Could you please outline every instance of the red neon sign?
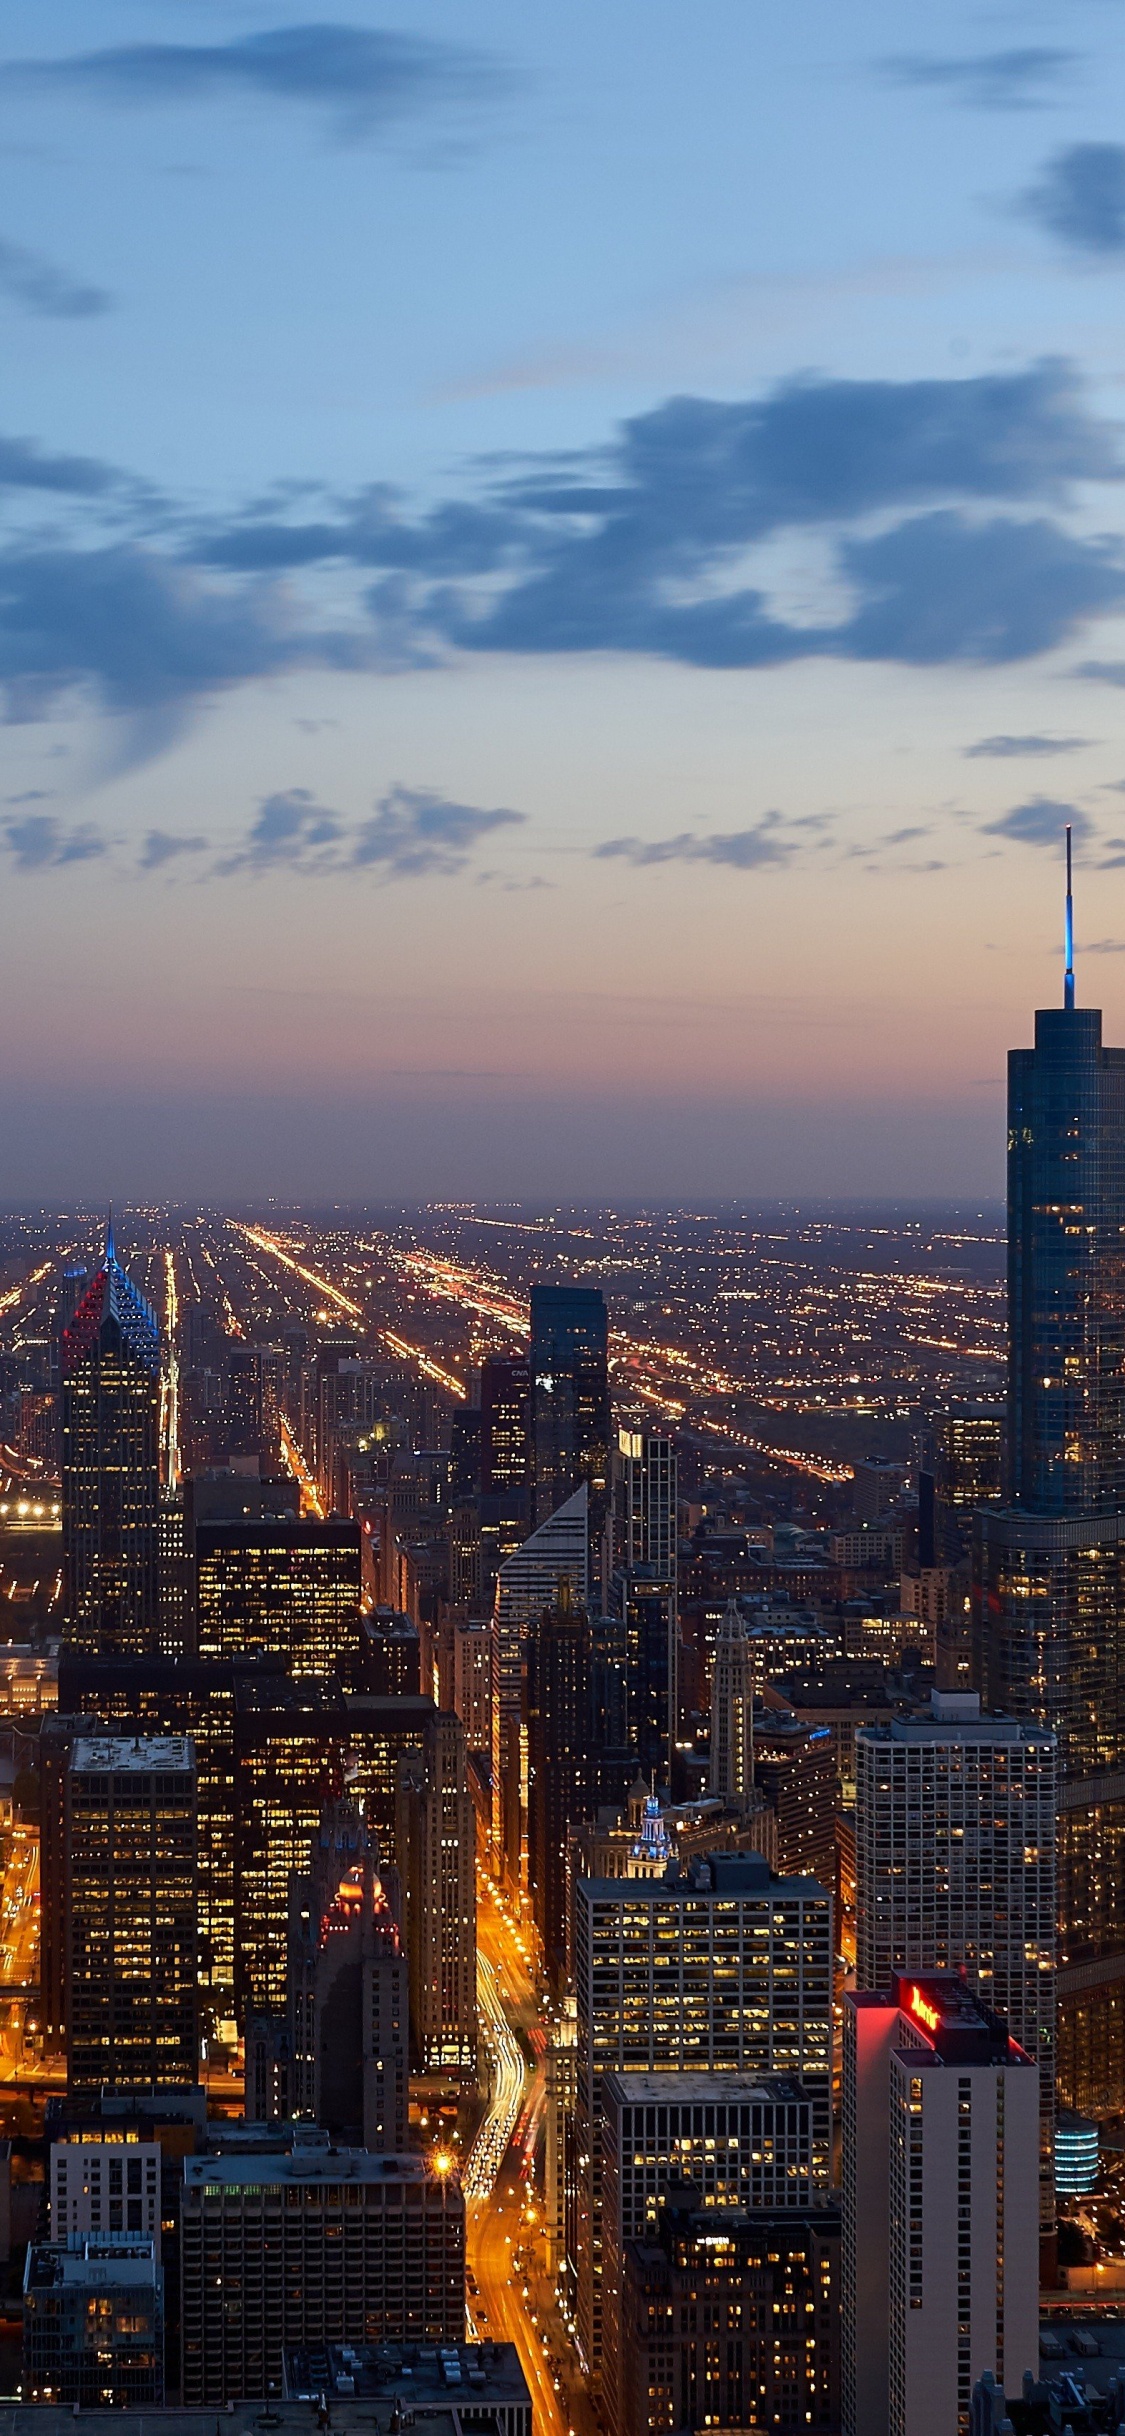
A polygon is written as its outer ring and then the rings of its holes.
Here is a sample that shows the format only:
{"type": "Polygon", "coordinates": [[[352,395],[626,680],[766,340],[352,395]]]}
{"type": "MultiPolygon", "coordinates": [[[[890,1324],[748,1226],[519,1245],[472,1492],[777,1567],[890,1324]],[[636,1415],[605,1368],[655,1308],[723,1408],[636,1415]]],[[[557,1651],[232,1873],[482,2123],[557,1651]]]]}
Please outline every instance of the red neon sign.
{"type": "Polygon", "coordinates": [[[917,1986],[912,1986],[909,1992],[907,2010],[929,2032],[936,2033],[940,2026],[940,2012],[923,1994],[917,1986]]]}

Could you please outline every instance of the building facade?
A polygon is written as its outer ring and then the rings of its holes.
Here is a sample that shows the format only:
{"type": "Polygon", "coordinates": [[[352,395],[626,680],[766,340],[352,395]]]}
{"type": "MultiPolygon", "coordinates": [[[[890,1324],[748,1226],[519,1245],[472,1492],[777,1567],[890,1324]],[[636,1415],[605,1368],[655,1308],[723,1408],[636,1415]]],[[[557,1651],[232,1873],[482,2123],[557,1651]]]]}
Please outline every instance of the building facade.
{"type": "Polygon", "coordinates": [[[66,2045],[71,2090],[147,2091],[195,2084],[198,2068],[196,1779],[193,1746],[183,1737],[82,1737],[72,1745],[67,1783],[66,1917],[67,1923],[66,2045]]]}
{"type": "Polygon", "coordinates": [[[159,1647],[158,1602],[159,1442],[161,1343],[156,1316],[118,1261],[110,1228],[103,1265],[82,1296],[61,1337],[63,1586],[64,1638],[71,1648],[110,1655],[155,1653],[159,1647]]]}

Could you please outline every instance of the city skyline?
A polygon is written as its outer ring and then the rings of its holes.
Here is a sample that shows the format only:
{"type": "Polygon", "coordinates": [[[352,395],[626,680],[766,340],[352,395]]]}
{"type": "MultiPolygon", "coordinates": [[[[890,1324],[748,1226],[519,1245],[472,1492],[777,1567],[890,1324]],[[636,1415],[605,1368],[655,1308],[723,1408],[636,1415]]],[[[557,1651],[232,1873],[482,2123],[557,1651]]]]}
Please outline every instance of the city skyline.
{"type": "Polygon", "coordinates": [[[308,25],[261,1],[103,5],[16,5],[0,70],[10,181],[0,201],[0,320],[9,333],[0,669],[7,717],[0,829],[3,1197],[154,1196],[416,1199],[438,1196],[996,1195],[1005,1049],[1055,990],[1061,826],[1076,827],[1079,989],[1125,1027],[1121,692],[1125,647],[1117,286],[1125,235],[1125,150],[1117,144],[1125,49],[1106,11],[1043,0],[1012,29],[952,6],[874,4],[848,29],[820,0],[795,23],[717,0],[702,37],[668,1],[531,23],[507,1],[421,0],[402,29],[359,0],[342,23],[308,25]]]}

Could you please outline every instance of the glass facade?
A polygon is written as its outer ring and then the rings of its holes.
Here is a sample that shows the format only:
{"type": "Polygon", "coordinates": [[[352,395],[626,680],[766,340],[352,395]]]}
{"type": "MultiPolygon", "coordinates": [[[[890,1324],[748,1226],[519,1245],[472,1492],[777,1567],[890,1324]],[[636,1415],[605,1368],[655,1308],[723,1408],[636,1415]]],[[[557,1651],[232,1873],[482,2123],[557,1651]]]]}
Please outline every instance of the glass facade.
{"type": "Polygon", "coordinates": [[[155,1653],[159,1647],[158,1604],[159,1442],[161,1347],[156,1316],[116,1260],[110,1242],[103,1267],[83,1297],[61,1339],[62,1407],[62,1498],[65,1640],[74,1649],[107,1655],[155,1653]]]}

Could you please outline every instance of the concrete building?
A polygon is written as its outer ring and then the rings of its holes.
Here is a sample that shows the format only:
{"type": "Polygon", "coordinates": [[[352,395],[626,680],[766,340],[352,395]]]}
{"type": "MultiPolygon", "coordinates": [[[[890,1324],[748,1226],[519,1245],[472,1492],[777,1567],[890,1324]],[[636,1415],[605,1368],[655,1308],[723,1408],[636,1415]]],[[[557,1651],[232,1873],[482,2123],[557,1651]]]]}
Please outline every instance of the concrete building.
{"type": "Polygon", "coordinates": [[[760,1854],[715,1854],[661,1880],[582,1880],[575,1890],[577,2034],[575,2139],[580,2168],[570,2275],[576,2291],[578,2342],[590,2376],[601,2371],[602,2114],[605,2076],[685,2069],[796,2076],[807,2083],[814,2102],[817,2140],[827,2143],[830,2109],[832,1896],[811,1878],[776,1878],[760,1854]]]}
{"type": "Polygon", "coordinates": [[[846,2436],[967,2436],[973,2382],[985,2368],[1017,2390],[1025,2369],[1038,2363],[1039,2100],[1037,2071],[1001,2021],[953,1975],[893,1973],[888,1992],[848,1993],[844,2001],[843,2187],[843,2425],[846,2436]]]}
{"type": "Polygon", "coordinates": [[[23,2285],[23,2357],[25,2394],[32,2404],[50,2403],[70,2409],[151,2409],[163,2403],[163,2278],[151,2241],[143,2236],[91,2232],[74,2236],[67,2244],[33,2243],[28,2248],[23,2285]]]}
{"type": "Polygon", "coordinates": [[[420,1748],[400,1762],[396,1811],[396,1856],[402,1891],[403,1923],[409,1970],[409,2003],[412,2049],[419,2070],[475,2080],[477,2050],[475,1816],[467,1775],[464,1729],[458,1716],[439,1711],[427,1726],[420,1748]]]}
{"type": "Polygon", "coordinates": [[[109,2130],[101,2141],[85,2136],[55,2141],[50,2150],[49,2208],[51,2242],[60,2245],[91,2233],[145,2235],[152,2243],[157,2261],[161,2254],[161,2150],[158,2142],[113,2137],[109,2130]]]}
{"type": "Polygon", "coordinates": [[[193,1745],[184,1737],[81,1736],[72,1746],[67,1777],[66,1864],[67,1973],[65,1989],[69,2086],[78,2089],[143,2090],[194,2085],[198,2069],[196,1779],[193,1745]]]}
{"type": "Polygon", "coordinates": [[[514,2344],[458,2342],[442,2345],[432,2353],[389,2344],[290,2348],[285,2355],[286,2398],[295,2403],[329,2402],[335,2425],[342,2405],[363,2413],[362,2425],[380,2429],[387,2424],[381,2414],[397,2407],[401,2420],[412,2409],[416,2421],[424,2419],[429,2436],[443,2436],[442,2420],[453,2418],[457,2432],[487,2431],[487,2436],[532,2436],[532,2400],[514,2344]]]}
{"type": "Polygon", "coordinates": [[[712,1795],[724,1800],[749,1796],[754,1780],[754,1692],[752,1651],[747,1625],[736,1600],[729,1601],[715,1641],[712,1674],[709,1788],[712,1795]]]}
{"type": "Polygon", "coordinates": [[[863,1990],[885,1990],[893,1972],[964,1970],[983,2002],[1005,2017],[1013,2035],[1040,2068],[1042,2107],[1042,2215],[1045,2235],[1054,2231],[1052,2132],[1054,2113],[1057,1745],[1053,1733],[1032,1724],[983,1716],[977,1695],[934,1693],[932,1716],[901,1718],[863,1729],[856,1736],[856,1986],[863,1990]]]}
{"type": "MultiPolygon", "coordinates": [[[[337,2139],[354,2138],[378,2154],[399,2153],[407,2146],[409,2024],[407,1970],[396,1913],[372,1851],[342,1855],[331,1872],[316,1863],[334,1857],[321,1846],[311,1872],[292,1881],[290,1907],[288,2023],[290,2113],[313,2119],[337,2139]]],[[[397,1900],[397,1873],[390,1871],[390,1894],[397,1900]]]]}
{"type": "Polygon", "coordinates": [[[182,2211],[182,2391],[185,2405],[211,2408],[250,2397],[281,2397],[285,2348],[364,2343],[455,2344],[464,2333],[464,2203],[456,2176],[441,2178],[418,2156],[379,2157],[358,2149],[333,2149],[324,2135],[295,2133],[290,2151],[191,2157],[185,2160],[182,2211]]]}

